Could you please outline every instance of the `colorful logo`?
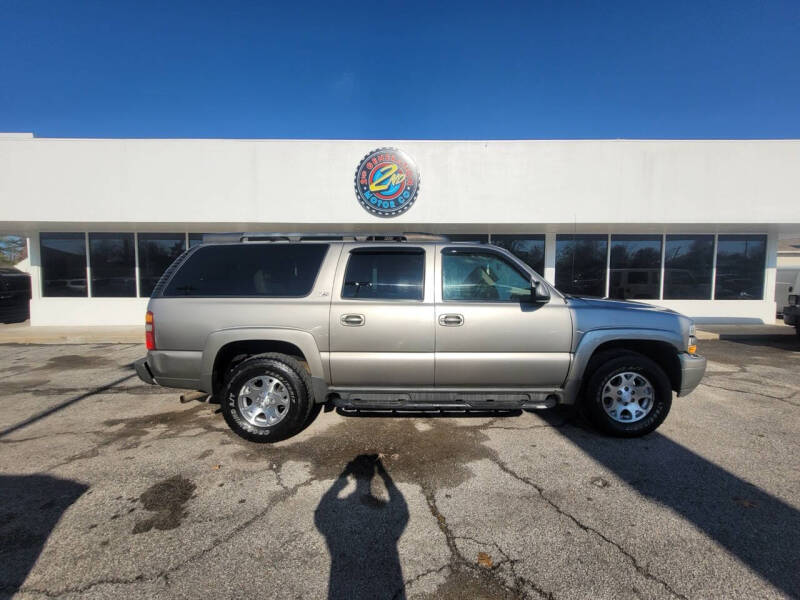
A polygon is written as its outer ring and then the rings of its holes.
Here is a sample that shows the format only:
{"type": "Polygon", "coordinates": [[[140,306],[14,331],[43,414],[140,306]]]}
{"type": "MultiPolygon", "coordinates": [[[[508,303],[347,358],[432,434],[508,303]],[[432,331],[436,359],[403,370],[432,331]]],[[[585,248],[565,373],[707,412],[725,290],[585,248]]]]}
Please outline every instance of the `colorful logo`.
{"type": "Polygon", "coordinates": [[[364,156],[357,169],[355,179],[355,190],[360,203],[369,212],[380,217],[395,217],[407,211],[416,199],[419,185],[419,171],[413,159],[403,151],[393,148],[379,148],[364,156]]]}

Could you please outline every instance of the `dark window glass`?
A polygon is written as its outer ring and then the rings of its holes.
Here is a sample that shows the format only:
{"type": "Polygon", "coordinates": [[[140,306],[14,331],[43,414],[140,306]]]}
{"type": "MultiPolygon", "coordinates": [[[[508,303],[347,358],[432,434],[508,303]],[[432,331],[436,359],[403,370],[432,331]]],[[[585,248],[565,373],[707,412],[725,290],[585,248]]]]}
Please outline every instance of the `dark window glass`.
{"type": "Polygon", "coordinates": [[[664,266],[664,299],[711,299],[711,281],[713,269],[713,235],[666,235],[664,266]]]}
{"type": "Polygon", "coordinates": [[[191,248],[202,243],[205,233],[188,233],[189,243],[189,248],[191,248]]]}
{"type": "Polygon", "coordinates": [[[660,235],[614,235],[611,239],[609,297],[620,299],[658,299],[660,292],[661,246],[662,239],[660,235]]]}
{"type": "Polygon", "coordinates": [[[136,295],[134,234],[130,233],[89,233],[91,280],[91,297],[132,297],[136,295]]]}
{"type": "Polygon", "coordinates": [[[155,234],[139,233],[138,238],[138,252],[140,287],[140,296],[147,297],[151,295],[154,288],[163,273],[184,250],[185,234],[155,234]]]}
{"type": "Polygon", "coordinates": [[[85,233],[40,233],[40,240],[42,275],[42,292],[44,297],[87,297],[85,233]]]}
{"type": "Polygon", "coordinates": [[[425,257],[423,249],[413,249],[397,251],[375,249],[366,251],[353,251],[349,258],[342,293],[342,298],[370,299],[423,300],[424,261],[425,257]]]}
{"type": "Polygon", "coordinates": [[[250,244],[210,245],[200,247],[191,254],[170,281],[164,293],[165,296],[248,296],[271,297],[301,297],[309,294],[328,248],[327,244],[254,243],[250,244]]]}
{"type": "Polygon", "coordinates": [[[491,243],[506,249],[524,262],[540,275],[544,271],[545,249],[545,235],[539,235],[527,236],[519,235],[492,235],[491,243]]]}
{"type": "Polygon", "coordinates": [[[766,243],[767,239],[765,235],[718,235],[715,291],[715,299],[763,299],[763,292],[765,271],[766,243]]]}
{"type": "Polygon", "coordinates": [[[448,301],[473,301],[496,302],[529,301],[531,294],[531,282],[529,277],[521,272],[500,255],[492,253],[470,252],[445,252],[443,256],[443,300],[448,301]]]}
{"type": "Polygon", "coordinates": [[[607,256],[607,235],[558,235],[556,241],[556,288],[562,292],[570,294],[601,297],[605,296],[607,256]]]}
{"type": "Polygon", "coordinates": [[[488,234],[469,233],[467,234],[444,234],[450,241],[457,242],[465,242],[484,243],[488,243],[489,238],[488,234]]]}

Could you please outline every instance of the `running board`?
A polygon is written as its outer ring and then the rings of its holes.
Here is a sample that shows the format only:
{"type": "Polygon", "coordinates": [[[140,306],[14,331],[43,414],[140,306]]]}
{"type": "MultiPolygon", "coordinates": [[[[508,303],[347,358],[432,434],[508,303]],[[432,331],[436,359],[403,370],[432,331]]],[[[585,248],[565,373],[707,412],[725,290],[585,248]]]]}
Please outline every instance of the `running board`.
{"type": "Polygon", "coordinates": [[[527,392],[505,391],[496,392],[488,391],[472,391],[468,392],[448,391],[409,391],[343,390],[331,389],[331,401],[335,407],[350,410],[380,410],[425,411],[437,410],[454,411],[477,410],[481,411],[535,409],[547,409],[556,406],[560,399],[560,391],[535,391],[527,392]]]}

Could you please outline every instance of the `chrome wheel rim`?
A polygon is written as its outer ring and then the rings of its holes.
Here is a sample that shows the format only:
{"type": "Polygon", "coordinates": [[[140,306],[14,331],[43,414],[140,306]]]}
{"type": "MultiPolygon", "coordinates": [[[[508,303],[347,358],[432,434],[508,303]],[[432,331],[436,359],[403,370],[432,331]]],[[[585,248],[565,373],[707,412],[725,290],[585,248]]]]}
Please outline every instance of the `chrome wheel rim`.
{"type": "Polygon", "coordinates": [[[607,415],[617,422],[626,423],[632,423],[642,420],[651,412],[654,402],[654,388],[648,379],[639,373],[631,372],[623,372],[610,376],[603,385],[601,402],[607,415]]]}
{"type": "Polygon", "coordinates": [[[238,409],[243,418],[250,424],[257,427],[266,427],[275,425],[284,419],[289,410],[290,402],[289,393],[286,387],[276,378],[269,376],[259,376],[250,379],[242,387],[238,395],[237,404],[238,409]]]}

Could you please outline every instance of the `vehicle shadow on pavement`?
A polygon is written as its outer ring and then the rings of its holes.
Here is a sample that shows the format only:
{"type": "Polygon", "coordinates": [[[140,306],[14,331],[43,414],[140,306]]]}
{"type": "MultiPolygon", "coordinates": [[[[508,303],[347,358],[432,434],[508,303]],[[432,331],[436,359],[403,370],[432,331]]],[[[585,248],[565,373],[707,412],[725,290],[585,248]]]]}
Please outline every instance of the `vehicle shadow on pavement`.
{"type": "Polygon", "coordinates": [[[409,521],[409,511],[405,499],[386,470],[378,455],[362,455],[350,461],[329,489],[324,494],[314,513],[315,525],[325,538],[331,558],[328,592],[328,599],[385,597],[396,591],[394,598],[405,598],[403,577],[398,553],[397,542],[409,521]],[[374,493],[373,485],[379,481],[383,483],[388,500],[374,493]],[[343,497],[339,497],[351,483],[355,479],[355,489],[343,497]]]}
{"type": "MultiPolygon", "coordinates": [[[[614,473],[639,494],[672,510],[729,552],[757,574],[790,597],[800,597],[800,512],[788,504],[657,432],[638,439],[620,439],[601,436],[579,419],[572,419],[571,424],[555,429],[590,457],[614,473]]],[[[540,415],[554,423],[560,418],[557,411],[545,411],[540,415]]]]}
{"type": "Polygon", "coordinates": [[[16,476],[0,475],[0,570],[0,597],[11,597],[19,590],[36,562],[49,536],[66,510],[87,490],[88,486],[76,482],[43,475],[22,475],[16,476]]]}

